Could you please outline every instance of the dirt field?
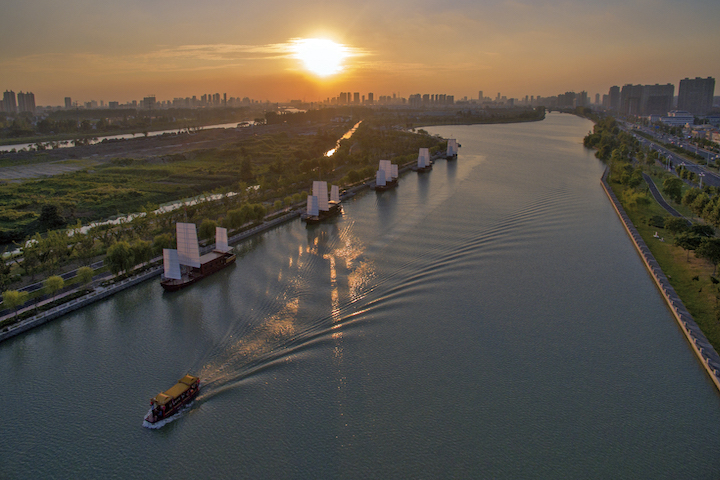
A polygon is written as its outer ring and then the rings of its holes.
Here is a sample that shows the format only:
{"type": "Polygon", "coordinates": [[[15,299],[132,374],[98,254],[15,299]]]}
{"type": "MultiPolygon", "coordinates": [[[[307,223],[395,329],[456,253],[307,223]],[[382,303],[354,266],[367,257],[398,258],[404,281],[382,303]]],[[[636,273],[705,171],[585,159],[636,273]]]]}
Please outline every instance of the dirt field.
{"type": "Polygon", "coordinates": [[[0,181],[18,181],[61,174],[78,170],[102,163],[118,157],[145,158],[186,152],[199,149],[218,148],[229,143],[233,143],[254,135],[283,132],[291,134],[315,133],[320,125],[315,124],[311,126],[291,127],[281,125],[263,126],[256,126],[238,129],[216,129],[202,130],[193,134],[186,133],[103,142],[95,145],[73,147],[37,152],[28,152],[6,153],[0,155],[0,181]]]}

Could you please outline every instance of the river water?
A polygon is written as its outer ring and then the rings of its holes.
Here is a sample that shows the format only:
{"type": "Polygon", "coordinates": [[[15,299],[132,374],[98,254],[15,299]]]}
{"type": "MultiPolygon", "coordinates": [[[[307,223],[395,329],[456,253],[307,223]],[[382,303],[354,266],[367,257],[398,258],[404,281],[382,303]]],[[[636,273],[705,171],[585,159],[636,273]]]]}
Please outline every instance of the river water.
{"type": "Polygon", "coordinates": [[[344,203],[344,215],[333,223],[308,228],[297,220],[240,245],[237,264],[179,293],[164,294],[157,281],[148,282],[0,345],[0,477],[16,478],[434,478],[717,478],[720,469],[720,396],[696,360],[638,257],[599,184],[603,166],[580,143],[592,124],[573,116],[551,113],[543,123],[434,127],[428,131],[457,138],[462,145],[456,162],[438,161],[431,173],[404,175],[395,191],[361,194],[344,203]],[[186,372],[200,375],[206,385],[193,406],[177,420],[156,431],[141,427],[150,397],[171,386],[186,372]]]}

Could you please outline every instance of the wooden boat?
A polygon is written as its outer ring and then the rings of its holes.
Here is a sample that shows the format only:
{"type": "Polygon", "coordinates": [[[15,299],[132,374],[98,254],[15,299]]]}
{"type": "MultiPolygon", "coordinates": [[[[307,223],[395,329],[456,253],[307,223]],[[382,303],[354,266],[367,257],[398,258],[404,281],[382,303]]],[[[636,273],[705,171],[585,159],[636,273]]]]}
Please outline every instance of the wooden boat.
{"type": "Polygon", "coordinates": [[[235,262],[236,256],[228,245],[227,230],[220,227],[216,227],[216,249],[200,257],[195,225],[191,223],[176,223],[177,237],[177,249],[163,249],[164,271],[161,286],[167,291],[176,291],[186,287],[218,271],[235,262]]]}
{"type": "Polygon", "coordinates": [[[423,173],[432,170],[432,162],[430,158],[429,149],[427,148],[420,148],[418,158],[417,165],[411,169],[416,172],[423,173]]]}
{"type": "Polygon", "coordinates": [[[391,164],[390,160],[380,160],[380,166],[376,174],[376,180],[373,189],[377,191],[383,191],[395,188],[398,184],[398,166],[391,164]]]}
{"type": "Polygon", "coordinates": [[[150,400],[151,408],[144,420],[150,424],[154,424],[160,421],[168,418],[180,411],[184,406],[189,404],[198,395],[200,388],[200,381],[198,377],[187,374],[175,385],[164,392],[161,392],[150,400]]]}
{"type": "Polygon", "coordinates": [[[328,202],[327,182],[323,181],[313,181],[313,194],[308,196],[306,212],[301,215],[301,219],[308,224],[315,224],[336,216],[342,213],[342,208],[340,204],[339,186],[332,186],[330,198],[328,202]]]}
{"type": "Polygon", "coordinates": [[[458,149],[458,144],[456,139],[452,138],[448,139],[446,155],[446,159],[448,160],[452,160],[457,159],[458,149]]]}

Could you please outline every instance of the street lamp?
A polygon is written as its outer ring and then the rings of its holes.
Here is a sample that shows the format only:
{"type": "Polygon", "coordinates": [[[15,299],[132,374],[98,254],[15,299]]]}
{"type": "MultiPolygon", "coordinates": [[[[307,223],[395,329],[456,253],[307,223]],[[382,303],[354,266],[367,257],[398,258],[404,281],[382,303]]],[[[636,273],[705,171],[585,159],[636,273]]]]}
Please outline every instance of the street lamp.
{"type": "Polygon", "coordinates": [[[698,176],[700,180],[700,187],[702,190],[702,182],[703,178],[705,175],[705,173],[699,171],[698,176]]]}

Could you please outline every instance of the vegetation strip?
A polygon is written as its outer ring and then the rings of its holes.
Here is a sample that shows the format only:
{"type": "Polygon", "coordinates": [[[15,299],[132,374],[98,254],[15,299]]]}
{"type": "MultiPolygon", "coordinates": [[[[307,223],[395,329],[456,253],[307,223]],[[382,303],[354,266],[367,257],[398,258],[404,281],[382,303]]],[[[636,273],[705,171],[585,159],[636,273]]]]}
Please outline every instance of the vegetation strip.
{"type": "Polygon", "coordinates": [[[718,390],[720,391],[720,356],[712,346],[682,302],[632,222],[607,182],[608,169],[606,170],[601,181],[603,188],[647,268],[671,310],[677,322],[703,366],[718,390]]]}

